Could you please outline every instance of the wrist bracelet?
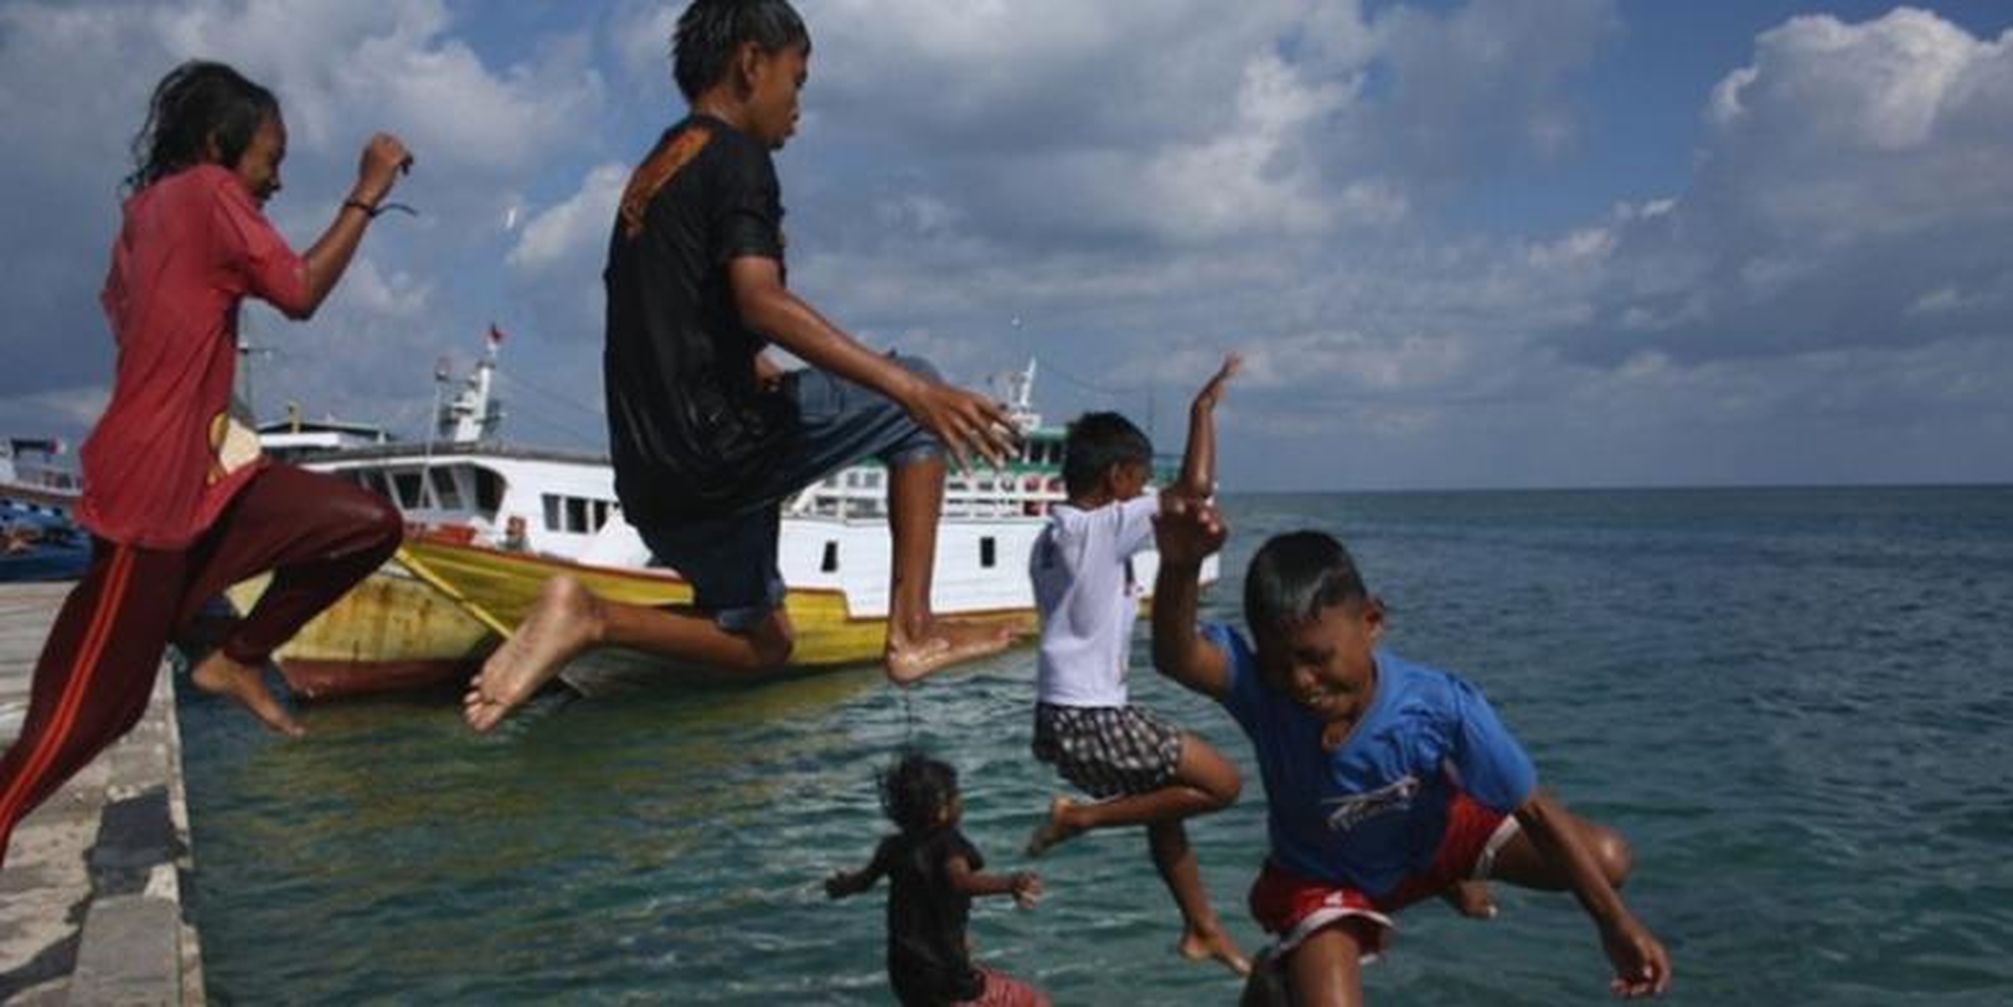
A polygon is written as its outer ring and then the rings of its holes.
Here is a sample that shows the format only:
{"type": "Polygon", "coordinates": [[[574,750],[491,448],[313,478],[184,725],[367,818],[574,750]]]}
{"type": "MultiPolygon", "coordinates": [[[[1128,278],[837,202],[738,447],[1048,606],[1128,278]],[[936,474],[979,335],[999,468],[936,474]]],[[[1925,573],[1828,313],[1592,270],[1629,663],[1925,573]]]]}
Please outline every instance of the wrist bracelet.
{"type": "Polygon", "coordinates": [[[417,211],[411,207],[401,203],[391,202],[374,205],[352,198],[344,201],[341,205],[343,209],[354,208],[364,213],[368,219],[374,219],[383,213],[390,210],[396,210],[410,215],[417,216],[417,211]]]}

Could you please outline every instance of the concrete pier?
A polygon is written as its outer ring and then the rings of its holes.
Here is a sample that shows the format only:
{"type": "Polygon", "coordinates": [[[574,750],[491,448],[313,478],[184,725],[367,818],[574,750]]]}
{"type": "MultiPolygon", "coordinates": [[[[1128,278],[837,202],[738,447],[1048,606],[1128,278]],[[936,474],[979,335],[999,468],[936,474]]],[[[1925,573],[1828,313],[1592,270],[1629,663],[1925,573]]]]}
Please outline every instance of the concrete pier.
{"type": "MultiPolygon", "coordinates": [[[[0,881],[0,1002],[26,1005],[201,1004],[204,1000],[199,940],[181,898],[193,866],[174,701],[174,680],[164,662],[147,711],[137,728],[97,759],[16,829],[0,881]]],[[[0,584],[0,742],[12,744],[26,709],[32,672],[49,628],[71,585],[66,584],[0,584]]]]}

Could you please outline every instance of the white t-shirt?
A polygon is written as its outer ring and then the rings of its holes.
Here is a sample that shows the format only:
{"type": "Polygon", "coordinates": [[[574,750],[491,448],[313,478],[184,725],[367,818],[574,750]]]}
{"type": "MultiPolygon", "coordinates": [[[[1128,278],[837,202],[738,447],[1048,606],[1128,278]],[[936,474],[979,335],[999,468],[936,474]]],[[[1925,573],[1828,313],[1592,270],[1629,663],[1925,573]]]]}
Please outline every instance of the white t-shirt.
{"type": "Polygon", "coordinates": [[[1130,558],[1154,544],[1152,518],[1158,510],[1157,494],[1151,490],[1134,499],[1086,510],[1062,503],[1055,506],[1030,555],[1030,575],[1041,620],[1037,698],[1044,703],[1078,707],[1124,706],[1127,702],[1126,678],[1133,627],[1138,615],[1138,599],[1145,589],[1132,575],[1130,558]]]}

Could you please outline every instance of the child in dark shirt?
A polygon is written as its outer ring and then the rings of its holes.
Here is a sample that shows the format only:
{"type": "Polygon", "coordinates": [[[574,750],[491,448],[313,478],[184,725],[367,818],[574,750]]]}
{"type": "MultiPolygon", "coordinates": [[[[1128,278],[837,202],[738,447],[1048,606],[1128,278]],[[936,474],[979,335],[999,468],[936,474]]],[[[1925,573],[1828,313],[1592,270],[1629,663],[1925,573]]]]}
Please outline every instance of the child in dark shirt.
{"type": "Polygon", "coordinates": [[[883,875],[889,878],[887,967],[894,992],[904,1006],[966,1004],[1025,1007],[1050,1004],[1046,995],[1026,984],[975,964],[970,958],[966,930],[973,895],[1011,895],[1022,908],[1033,908],[1042,892],[1040,880],[1032,871],[995,876],[981,873],[984,859],[956,827],[963,811],[953,767],[915,752],[905,757],[879,781],[883,809],[901,831],[881,841],[869,865],[856,872],[838,871],[825,882],[826,894],[835,899],[865,892],[883,875]]]}

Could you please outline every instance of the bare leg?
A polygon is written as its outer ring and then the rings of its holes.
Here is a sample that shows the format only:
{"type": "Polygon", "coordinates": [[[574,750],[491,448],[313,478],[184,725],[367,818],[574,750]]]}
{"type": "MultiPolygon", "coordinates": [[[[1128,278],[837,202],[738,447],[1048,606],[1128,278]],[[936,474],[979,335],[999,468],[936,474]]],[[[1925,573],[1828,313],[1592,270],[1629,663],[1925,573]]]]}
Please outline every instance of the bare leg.
{"type": "MultiPolygon", "coordinates": [[[[1491,876],[1521,887],[1550,891],[1563,891],[1570,887],[1565,871],[1545,858],[1526,834],[1520,830],[1499,848],[1491,876]]],[[[1581,842],[1593,855],[1611,886],[1620,890],[1632,869],[1632,852],[1626,840],[1613,829],[1569,813],[1567,817],[1571,827],[1577,831],[1581,842]]]]}
{"type": "Polygon", "coordinates": [[[1079,805],[1059,796],[1052,801],[1049,818],[1029,840],[1028,854],[1038,856],[1057,843],[1093,829],[1145,824],[1152,858],[1183,917],[1183,932],[1176,949],[1190,961],[1215,959],[1242,976],[1251,967],[1221,925],[1208,900],[1182,821],[1194,815],[1215,811],[1234,803],[1242,789],[1237,770],[1219,752],[1192,734],[1183,733],[1181,756],[1171,784],[1150,792],[1090,805],[1079,805]]]}
{"type": "Polygon", "coordinates": [[[1048,819],[1035,831],[1026,848],[1029,856],[1039,856],[1057,844],[1094,829],[1177,821],[1199,814],[1215,811],[1234,803],[1242,789],[1237,770],[1221,754],[1193,734],[1183,732],[1181,756],[1174,777],[1166,787],[1095,804],[1078,804],[1060,796],[1052,800],[1048,819]]]}
{"type": "Polygon", "coordinates": [[[1004,627],[934,617],[931,610],[930,595],[943,491],[944,463],[940,456],[902,465],[892,471],[889,493],[890,526],[893,543],[889,629],[884,660],[888,677],[898,685],[909,685],[942,668],[1000,652],[1013,642],[1012,632],[1004,627]]]}
{"type": "Polygon", "coordinates": [[[745,634],[728,632],[704,615],[612,602],[598,598],[570,577],[558,576],[547,581],[534,608],[511,637],[486,662],[464,698],[464,718],[474,730],[488,731],[558,674],[570,660],[594,646],[627,646],[685,661],[738,670],[763,671],[781,666],[790,656],[793,638],[787,616],[780,608],[745,634]]]}
{"type": "Polygon", "coordinates": [[[1283,969],[1289,984],[1293,1003],[1302,1007],[1358,1007],[1364,1002],[1361,985],[1361,958],[1364,941],[1359,929],[1363,924],[1353,920],[1345,920],[1316,931],[1284,956],[1283,969]]]}
{"type": "Polygon", "coordinates": [[[270,729],[287,736],[297,738],[306,734],[305,728],[291,716],[267,687],[262,666],[242,663],[229,657],[222,648],[215,649],[191,671],[191,681],[204,692],[231,697],[243,705],[270,729]]]}
{"type": "Polygon", "coordinates": [[[1183,932],[1177,944],[1177,951],[1186,960],[1198,962],[1214,959],[1238,975],[1249,975],[1250,964],[1224,929],[1209,903],[1196,860],[1182,823],[1177,820],[1150,824],[1146,827],[1152,859],[1183,917],[1183,932]]]}

